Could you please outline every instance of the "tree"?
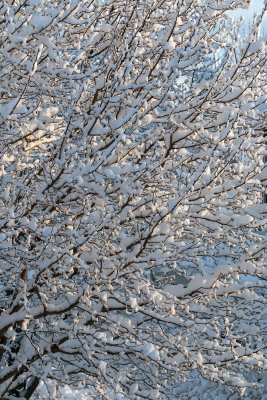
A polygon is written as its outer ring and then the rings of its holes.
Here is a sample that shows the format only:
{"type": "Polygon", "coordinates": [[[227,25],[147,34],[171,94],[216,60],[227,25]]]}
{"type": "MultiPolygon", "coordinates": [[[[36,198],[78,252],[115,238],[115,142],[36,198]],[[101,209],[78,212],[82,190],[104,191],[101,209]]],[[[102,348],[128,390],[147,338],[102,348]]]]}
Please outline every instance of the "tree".
{"type": "MultiPolygon", "coordinates": [[[[242,0],[221,2],[192,0],[170,1],[160,0],[52,1],[1,1],[0,61],[1,69],[0,149],[1,153],[0,234],[1,271],[0,370],[1,398],[32,397],[41,380],[48,386],[51,398],[57,396],[49,383],[91,386],[100,398],[109,398],[107,390],[122,391],[128,399],[171,399],[180,382],[196,372],[206,380],[219,383],[246,397],[246,388],[257,387],[257,379],[251,379],[250,371],[260,372],[264,367],[263,323],[264,291],[266,279],[262,209],[260,202],[262,187],[257,177],[263,167],[264,140],[262,136],[264,121],[258,107],[265,102],[264,41],[258,33],[263,13],[258,18],[249,40],[235,52],[240,43],[228,28],[227,10],[243,5],[242,0]],[[182,275],[187,286],[155,281],[157,270],[165,271],[165,277],[182,275]],[[207,75],[203,74],[208,57],[210,61],[207,75]]],[[[189,389],[179,398],[190,399],[189,389]]]]}

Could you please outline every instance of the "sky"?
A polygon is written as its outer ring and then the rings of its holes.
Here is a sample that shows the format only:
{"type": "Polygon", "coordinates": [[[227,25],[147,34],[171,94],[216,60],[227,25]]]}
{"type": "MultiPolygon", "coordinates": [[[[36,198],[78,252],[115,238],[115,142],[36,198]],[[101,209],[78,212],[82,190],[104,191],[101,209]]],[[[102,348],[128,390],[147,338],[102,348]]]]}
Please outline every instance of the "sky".
{"type": "MultiPolygon", "coordinates": [[[[264,0],[252,0],[252,4],[250,8],[246,10],[247,9],[238,9],[231,13],[234,16],[238,17],[243,16],[246,23],[247,23],[251,22],[252,24],[254,13],[257,11],[261,11],[264,6],[264,0]]],[[[267,31],[267,11],[266,13],[263,20],[262,29],[265,34],[267,31]]]]}

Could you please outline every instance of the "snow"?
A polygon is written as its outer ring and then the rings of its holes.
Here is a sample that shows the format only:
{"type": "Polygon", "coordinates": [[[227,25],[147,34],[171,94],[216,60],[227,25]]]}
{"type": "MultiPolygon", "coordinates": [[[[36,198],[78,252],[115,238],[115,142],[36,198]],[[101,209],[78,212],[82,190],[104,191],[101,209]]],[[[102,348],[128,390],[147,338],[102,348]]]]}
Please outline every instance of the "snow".
{"type": "Polygon", "coordinates": [[[1,106],[0,110],[0,114],[3,120],[6,120],[15,109],[18,103],[19,103],[20,97],[16,97],[6,104],[2,106],[1,106]]]}
{"type": "Polygon", "coordinates": [[[255,386],[263,380],[264,354],[265,290],[266,273],[265,262],[266,232],[264,228],[264,205],[260,204],[265,175],[262,159],[264,153],[263,114],[258,108],[265,101],[264,70],[263,40],[256,31],[239,43],[237,25],[230,26],[225,18],[227,10],[246,2],[228,0],[214,4],[197,1],[194,10],[185,3],[179,8],[172,2],[119,3],[114,0],[85,2],[75,1],[40,4],[34,0],[18,9],[17,2],[5,2],[1,41],[0,99],[0,215],[0,254],[1,258],[0,331],[3,337],[0,374],[0,398],[13,377],[25,367],[18,377],[29,385],[33,376],[40,376],[39,398],[138,398],[179,398],[188,399],[262,397],[265,389],[255,386]]]}
{"type": "Polygon", "coordinates": [[[159,351],[154,347],[155,346],[151,343],[148,343],[143,346],[143,351],[144,355],[150,358],[155,361],[161,360],[160,359],[159,351]]]}
{"type": "Polygon", "coordinates": [[[267,40],[267,34],[255,42],[251,43],[248,50],[248,54],[250,54],[254,53],[258,51],[264,52],[265,51],[265,47],[267,40]]]}
{"type": "Polygon", "coordinates": [[[105,77],[103,76],[104,77],[100,77],[96,79],[96,82],[95,86],[96,90],[100,90],[101,89],[105,86],[105,77]]]}
{"type": "Polygon", "coordinates": [[[112,32],[113,28],[114,27],[110,24],[105,23],[101,25],[100,30],[105,33],[109,33],[112,32]]]}

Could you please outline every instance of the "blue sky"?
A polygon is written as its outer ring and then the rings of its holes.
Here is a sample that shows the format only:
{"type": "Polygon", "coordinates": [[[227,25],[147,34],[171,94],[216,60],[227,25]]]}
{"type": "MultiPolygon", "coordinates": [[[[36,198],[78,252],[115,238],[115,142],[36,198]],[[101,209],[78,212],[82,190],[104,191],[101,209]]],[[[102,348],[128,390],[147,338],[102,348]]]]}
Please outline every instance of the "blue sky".
{"type": "MultiPolygon", "coordinates": [[[[237,17],[242,16],[244,17],[246,23],[247,23],[251,22],[252,24],[254,13],[257,11],[262,10],[262,9],[264,5],[264,0],[252,0],[252,5],[248,10],[244,9],[239,9],[233,12],[232,14],[237,17]]],[[[267,12],[264,17],[262,30],[266,33],[267,31],[267,12]]]]}

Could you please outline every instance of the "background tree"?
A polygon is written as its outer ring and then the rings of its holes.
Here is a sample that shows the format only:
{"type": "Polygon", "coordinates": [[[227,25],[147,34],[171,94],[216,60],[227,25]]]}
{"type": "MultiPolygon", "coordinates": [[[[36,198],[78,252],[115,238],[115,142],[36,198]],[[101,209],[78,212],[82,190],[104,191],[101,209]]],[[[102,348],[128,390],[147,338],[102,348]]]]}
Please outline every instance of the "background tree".
{"type": "MultiPolygon", "coordinates": [[[[234,393],[246,396],[246,388],[255,387],[258,394],[257,379],[251,379],[250,370],[260,371],[265,367],[262,317],[265,301],[264,236],[260,230],[264,225],[260,202],[262,186],[257,177],[263,166],[264,143],[262,135],[263,119],[259,106],[265,102],[264,40],[258,34],[263,13],[259,16],[249,40],[235,53],[239,42],[228,28],[226,10],[243,5],[242,0],[224,2],[185,0],[175,2],[162,0],[114,1],[1,1],[0,62],[1,99],[0,120],[1,182],[0,205],[1,209],[0,240],[1,267],[0,370],[1,398],[32,397],[40,381],[46,382],[52,399],[57,395],[50,383],[92,386],[100,398],[109,398],[108,390],[122,391],[127,398],[171,399],[182,381],[196,371],[206,380],[226,385],[234,393]],[[187,286],[156,283],[152,276],[158,269],[184,276],[189,282],[187,286]],[[203,71],[208,56],[212,61],[206,75],[203,71]]],[[[190,386],[179,398],[190,399],[190,386]]]]}

